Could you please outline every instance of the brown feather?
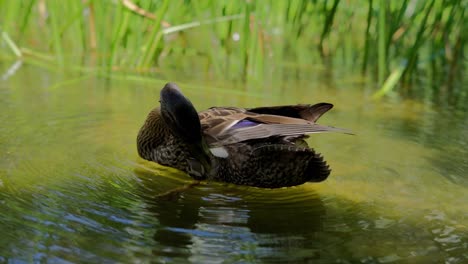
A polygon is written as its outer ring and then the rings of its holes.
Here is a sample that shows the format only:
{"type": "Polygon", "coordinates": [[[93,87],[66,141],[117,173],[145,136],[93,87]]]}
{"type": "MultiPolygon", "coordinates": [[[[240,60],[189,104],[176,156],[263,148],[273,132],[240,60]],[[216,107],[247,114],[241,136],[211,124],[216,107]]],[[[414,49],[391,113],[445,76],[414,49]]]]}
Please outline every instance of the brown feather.
{"type": "Polygon", "coordinates": [[[289,105],[266,107],[262,107],[246,109],[250,112],[261,114],[267,114],[284,116],[296,118],[301,118],[312,122],[316,122],[319,118],[322,115],[333,107],[333,104],[327,103],[318,103],[314,105],[307,104],[289,105]]]}
{"type": "Polygon", "coordinates": [[[314,133],[335,132],[350,133],[349,131],[342,129],[320,125],[315,123],[318,118],[334,106],[332,104],[324,103],[319,103],[314,105],[302,105],[280,106],[245,109],[233,107],[214,107],[199,113],[203,132],[210,146],[221,146],[256,139],[262,139],[272,137],[302,136],[314,133]],[[259,124],[258,125],[239,128],[232,128],[239,122],[246,120],[259,124]]]}

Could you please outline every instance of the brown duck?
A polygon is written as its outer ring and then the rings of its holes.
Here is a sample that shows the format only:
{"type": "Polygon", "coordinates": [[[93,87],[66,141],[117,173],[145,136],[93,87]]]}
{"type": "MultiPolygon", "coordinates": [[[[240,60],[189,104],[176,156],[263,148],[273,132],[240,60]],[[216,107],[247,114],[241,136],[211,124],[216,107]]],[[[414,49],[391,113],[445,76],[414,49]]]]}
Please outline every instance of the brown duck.
{"type": "Polygon", "coordinates": [[[168,83],[162,89],[160,95],[160,107],[156,107],[150,112],[137,137],[138,154],[144,159],[182,170],[197,180],[212,180],[244,185],[268,188],[275,188],[299,185],[308,182],[319,182],[324,180],[330,175],[330,169],[320,154],[311,149],[304,140],[308,134],[334,131],[348,133],[346,130],[320,125],[315,123],[319,117],[334,106],[328,103],[320,103],[313,105],[294,105],[252,108],[247,109],[232,107],[214,107],[198,113],[192,104],[182,93],[176,84],[168,83]]]}

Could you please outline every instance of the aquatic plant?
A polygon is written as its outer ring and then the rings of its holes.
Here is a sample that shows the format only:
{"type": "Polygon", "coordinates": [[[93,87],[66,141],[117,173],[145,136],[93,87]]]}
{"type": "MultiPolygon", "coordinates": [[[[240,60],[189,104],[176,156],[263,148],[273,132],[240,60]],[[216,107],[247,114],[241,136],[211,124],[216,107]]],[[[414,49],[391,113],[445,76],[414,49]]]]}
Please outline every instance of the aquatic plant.
{"type": "Polygon", "coordinates": [[[245,81],[270,79],[283,65],[326,64],[338,64],[354,70],[360,68],[363,73],[377,77],[377,97],[387,94],[398,86],[402,92],[413,92],[413,82],[427,81],[424,93],[436,94],[454,94],[465,99],[467,95],[466,85],[454,85],[464,80],[466,59],[464,52],[466,41],[464,13],[468,2],[459,0],[406,0],[392,1],[378,0],[339,1],[302,0],[282,1],[215,1],[163,0],[141,1],[85,1],[31,0],[18,1],[0,0],[0,23],[1,37],[0,54],[4,57],[20,57],[54,67],[74,66],[80,69],[110,74],[117,72],[153,73],[158,71],[161,66],[172,67],[190,64],[195,61],[200,68],[224,79],[245,81]]]}

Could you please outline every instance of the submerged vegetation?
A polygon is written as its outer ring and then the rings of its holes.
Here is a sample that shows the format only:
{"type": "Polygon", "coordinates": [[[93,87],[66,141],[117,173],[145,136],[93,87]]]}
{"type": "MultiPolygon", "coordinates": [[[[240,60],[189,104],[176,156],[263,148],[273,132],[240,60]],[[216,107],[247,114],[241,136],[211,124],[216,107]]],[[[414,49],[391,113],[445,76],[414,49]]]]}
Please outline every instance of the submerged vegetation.
{"type": "Polygon", "coordinates": [[[468,2],[460,0],[400,0],[396,1],[374,0],[341,1],[309,0],[276,1],[272,0],[250,1],[216,1],[164,0],[138,1],[134,0],[94,1],[27,0],[21,1],[0,0],[0,55],[4,58],[15,56],[46,65],[62,67],[66,65],[108,74],[116,72],[131,72],[148,73],[157,72],[160,67],[193,67],[193,61],[202,70],[228,80],[261,80],[273,76],[280,68],[290,64],[299,65],[323,64],[327,66],[338,65],[375,77],[377,83],[375,97],[387,94],[395,87],[399,87],[400,91],[432,97],[448,96],[457,98],[458,102],[467,98],[468,88],[460,84],[466,74],[465,66],[466,22],[464,15],[468,2]],[[423,91],[418,91],[413,84],[422,81],[423,91]]]}

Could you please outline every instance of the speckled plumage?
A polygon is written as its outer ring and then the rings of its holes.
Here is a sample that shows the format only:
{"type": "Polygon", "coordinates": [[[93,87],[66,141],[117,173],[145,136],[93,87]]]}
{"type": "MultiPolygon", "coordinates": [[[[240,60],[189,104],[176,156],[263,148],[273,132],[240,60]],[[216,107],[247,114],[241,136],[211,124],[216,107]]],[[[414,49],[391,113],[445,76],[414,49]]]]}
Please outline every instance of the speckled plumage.
{"type": "Polygon", "coordinates": [[[324,113],[333,107],[329,103],[321,103],[314,105],[302,105],[263,107],[247,109],[232,107],[214,107],[196,114],[196,110],[187,98],[185,98],[175,84],[169,83],[161,90],[161,105],[150,112],[137,137],[138,153],[142,158],[182,170],[197,180],[206,179],[259,187],[274,188],[299,185],[309,181],[316,182],[325,180],[331,171],[321,156],[308,146],[304,139],[307,134],[332,131],[347,132],[340,129],[316,124],[315,121],[324,113]],[[220,151],[228,156],[215,154],[220,151]]]}

